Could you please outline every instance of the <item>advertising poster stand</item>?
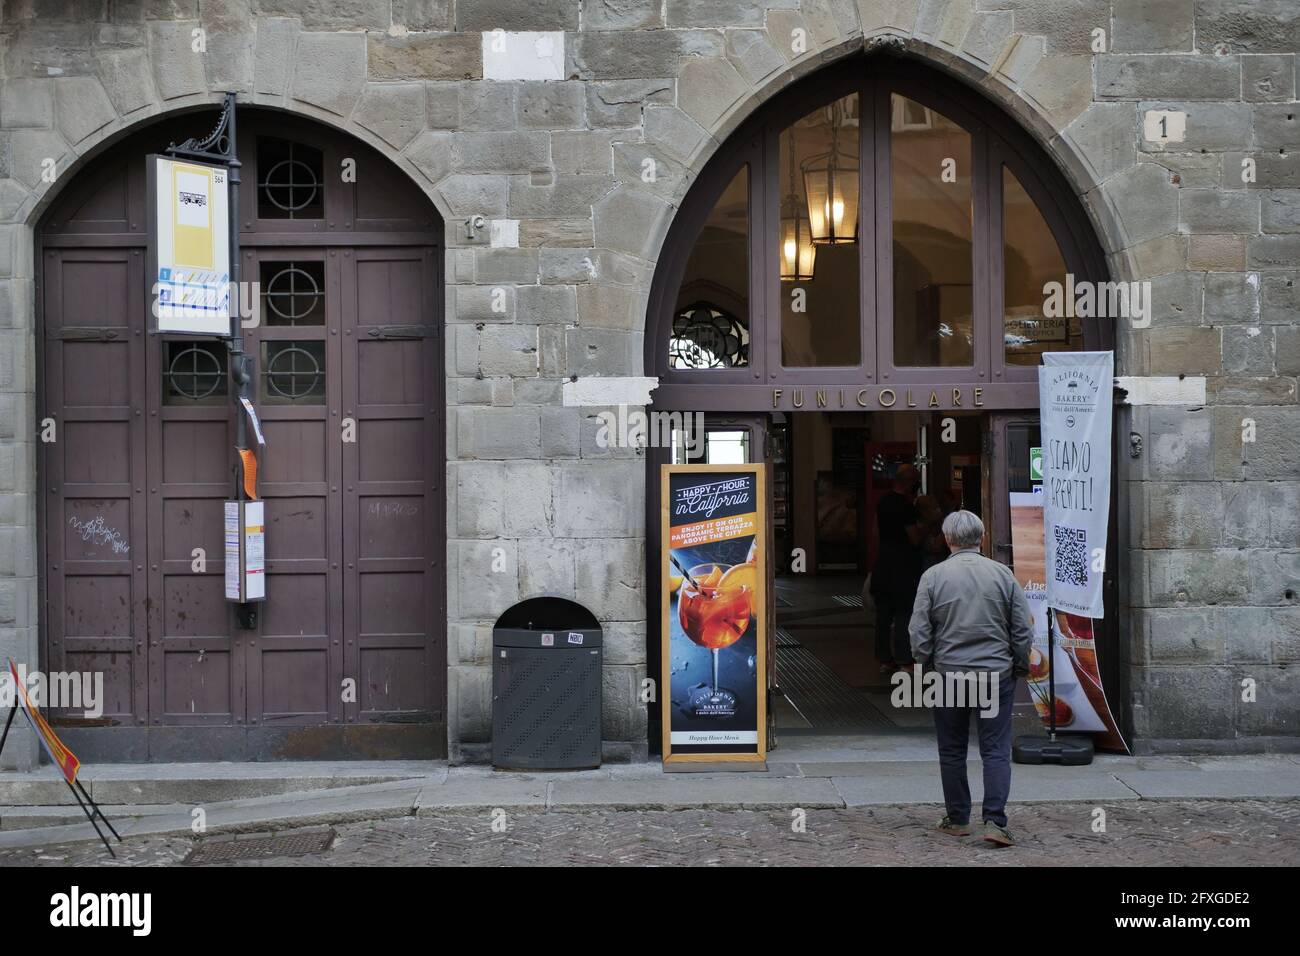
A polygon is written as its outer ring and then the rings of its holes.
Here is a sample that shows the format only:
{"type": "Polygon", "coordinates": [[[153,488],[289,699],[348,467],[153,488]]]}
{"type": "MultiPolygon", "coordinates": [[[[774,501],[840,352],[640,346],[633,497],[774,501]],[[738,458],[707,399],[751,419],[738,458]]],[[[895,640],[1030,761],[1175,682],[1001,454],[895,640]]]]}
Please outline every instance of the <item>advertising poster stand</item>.
{"type": "Polygon", "coordinates": [[[767,465],[763,464],[707,465],[662,465],[661,540],[662,593],[661,608],[663,762],[665,771],[765,770],[767,710],[766,651],[769,622],[766,611],[768,561],[767,465]]]}

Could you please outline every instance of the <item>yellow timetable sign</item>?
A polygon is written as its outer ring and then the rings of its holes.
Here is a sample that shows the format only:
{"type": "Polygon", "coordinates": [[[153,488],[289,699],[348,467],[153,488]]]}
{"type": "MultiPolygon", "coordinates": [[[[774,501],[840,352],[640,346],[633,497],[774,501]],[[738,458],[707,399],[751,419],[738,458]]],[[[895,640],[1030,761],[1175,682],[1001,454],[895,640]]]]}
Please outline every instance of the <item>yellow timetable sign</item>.
{"type": "Polygon", "coordinates": [[[172,183],[169,191],[172,201],[173,249],[177,266],[187,266],[197,269],[211,270],[214,264],[215,255],[211,214],[214,168],[173,162],[171,168],[172,183]]]}
{"type": "Polygon", "coordinates": [[[158,331],[226,335],[230,334],[229,179],[226,167],[150,155],[148,171],[150,210],[149,242],[152,310],[158,331]]]}

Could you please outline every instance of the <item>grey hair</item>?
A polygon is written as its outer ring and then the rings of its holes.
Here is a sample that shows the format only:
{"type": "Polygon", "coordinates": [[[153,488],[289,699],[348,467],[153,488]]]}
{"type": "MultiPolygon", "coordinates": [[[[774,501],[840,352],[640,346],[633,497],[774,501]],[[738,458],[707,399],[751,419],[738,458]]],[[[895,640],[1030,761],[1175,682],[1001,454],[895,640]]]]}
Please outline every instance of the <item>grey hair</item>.
{"type": "Polygon", "coordinates": [[[984,533],[984,526],[980,518],[970,511],[959,510],[949,514],[942,522],[942,532],[949,546],[958,549],[980,546],[984,533]]]}

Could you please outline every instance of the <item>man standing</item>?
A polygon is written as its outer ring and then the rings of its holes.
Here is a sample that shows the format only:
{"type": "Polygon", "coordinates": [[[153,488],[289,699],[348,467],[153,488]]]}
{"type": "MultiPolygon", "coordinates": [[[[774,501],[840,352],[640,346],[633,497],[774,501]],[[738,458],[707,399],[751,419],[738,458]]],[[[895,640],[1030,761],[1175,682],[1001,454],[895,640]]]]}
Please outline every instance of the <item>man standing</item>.
{"type": "Polygon", "coordinates": [[[979,516],[961,509],[944,518],[942,532],[953,553],[948,559],[926,570],[919,583],[909,629],[913,656],[918,664],[945,674],[970,674],[997,689],[996,707],[985,711],[968,694],[961,701],[947,695],[958,685],[945,679],[945,698],[934,714],[942,782],[947,813],[937,826],[942,832],[962,836],[970,834],[971,797],[966,769],[967,746],[972,713],[976,713],[984,782],[983,839],[1000,846],[1012,845],[1005,808],[1010,788],[1011,764],[1011,715],[1016,679],[1027,675],[1033,626],[1027,600],[1009,568],[982,555],[978,550],[985,531],[979,516]]]}
{"type": "Polygon", "coordinates": [[[920,546],[923,534],[913,500],[919,484],[919,475],[914,465],[904,464],[897,469],[891,490],[879,499],[876,510],[878,543],[870,590],[876,609],[875,646],[882,674],[912,665],[906,626],[921,573],[920,546]]]}

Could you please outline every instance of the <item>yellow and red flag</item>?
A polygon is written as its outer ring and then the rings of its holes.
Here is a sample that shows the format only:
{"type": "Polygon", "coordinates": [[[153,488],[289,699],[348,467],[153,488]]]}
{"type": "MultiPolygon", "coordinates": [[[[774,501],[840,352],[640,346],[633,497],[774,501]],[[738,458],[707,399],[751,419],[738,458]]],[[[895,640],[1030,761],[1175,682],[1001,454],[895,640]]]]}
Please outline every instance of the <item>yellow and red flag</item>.
{"type": "Polygon", "coordinates": [[[250,449],[237,449],[243,466],[243,480],[245,493],[249,499],[254,501],[258,499],[256,486],[257,470],[257,461],[255,452],[250,449]]]}
{"type": "Polygon", "coordinates": [[[33,730],[37,735],[50,758],[58,767],[69,785],[75,783],[80,766],[80,761],[76,756],[60,739],[28,696],[24,683],[20,678],[13,660],[9,659],[9,668],[16,692],[16,699],[21,700],[21,708],[33,730]]]}

